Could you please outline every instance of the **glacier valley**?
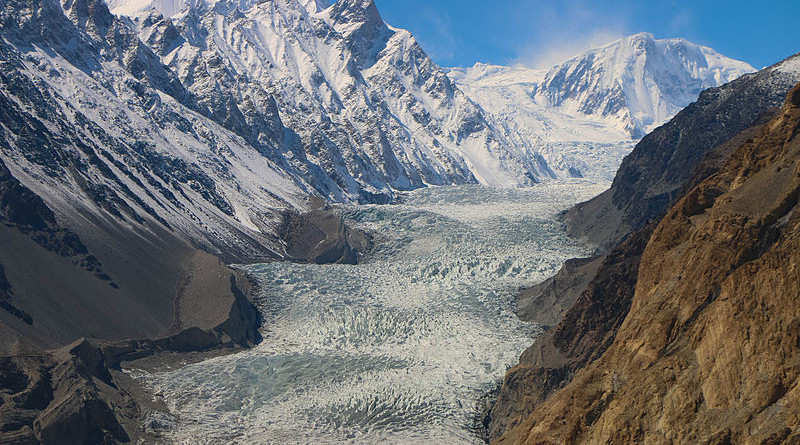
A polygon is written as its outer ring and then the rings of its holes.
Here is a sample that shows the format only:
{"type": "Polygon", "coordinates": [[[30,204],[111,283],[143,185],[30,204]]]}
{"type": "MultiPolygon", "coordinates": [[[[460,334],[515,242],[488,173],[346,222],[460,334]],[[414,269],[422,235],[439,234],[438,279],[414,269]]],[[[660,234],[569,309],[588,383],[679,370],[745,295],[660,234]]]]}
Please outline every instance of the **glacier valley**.
{"type": "Polygon", "coordinates": [[[541,328],[521,322],[513,313],[513,297],[517,291],[554,273],[565,259],[588,253],[583,247],[568,239],[554,216],[571,205],[600,193],[609,183],[575,180],[520,189],[492,189],[479,186],[432,187],[404,194],[402,204],[343,207],[338,210],[348,219],[377,233],[380,242],[369,259],[361,265],[308,265],[280,262],[242,266],[261,282],[259,306],[264,317],[263,342],[251,351],[215,358],[172,371],[149,374],[130,369],[164,400],[172,413],[152,414],[169,442],[182,444],[215,443],[420,443],[481,443],[479,417],[481,398],[492,390],[541,328]]]}

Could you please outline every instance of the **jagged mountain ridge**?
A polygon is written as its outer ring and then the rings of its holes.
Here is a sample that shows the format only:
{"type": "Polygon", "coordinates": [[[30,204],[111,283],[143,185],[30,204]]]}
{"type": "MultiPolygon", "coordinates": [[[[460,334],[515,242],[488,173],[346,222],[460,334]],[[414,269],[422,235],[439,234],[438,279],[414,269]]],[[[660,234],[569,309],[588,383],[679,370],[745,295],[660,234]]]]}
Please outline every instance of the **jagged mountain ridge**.
{"type": "Polygon", "coordinates": [[[435,184],[481,183],[500,186],[520,186],[556,176],[532,145],[491,124],[479,107],[472,103],[428,57],[409,32],[386,26],[372,1],[341,1],[319,12],[320,3],[283,0],[274,2],[194,2],[170,19],[140,3],[112,3],[115,12],[145,11],[131,14],[131,24],[139,29],[143,41],[152,47],[204,107],[208,107],[212,118],[243,137],[265,155],[333,201],[385,202],[391,200],[394,192],[435,184]]]}
{"type": "MultiPolygon", "coordinates": [[[[595,115],[585,123],[586,110],[571,110],[576,99],[567,97],[551,107],[562,119],[536,126],[511,123],[469,92],[469,98],[431,61],[410,33],[385,25],[373,1],[345,0],[330,6],[325,2],[288,0],[274,2],[193,0],[189,1],[113,0],[112,11],[130,16],[144,41],[154,49],[202,103],[212,109],[212,118],[244,137],[283,168],[307,182],[321,194],[335,201],[387,201],[396,190],[406,190],[426,185],[476,182],[496,186],[520,186],[551,178],[588,175],[608,178],[632,145],[618,127],[633,125],[626,115],[595,115]],[[554,127],[585,133],[576,139],[551,137],[554,127]],[[609,127],[606,135],[597,135],[600,124],[609,127]]],[[[723,83],[753,68],[723,57],[708,49],[677,40],[669,44],[693,56],[691,63],[674,56],[658,67],[669,74],[679,71],[686,86],[669,85],[685,104],[697,96],[701,87],[723,83]],[[700,52],[708,68],[699,67],[700,52]]],[[[601,101],[622,93],[605,85],[621,81],[615,78],[621,74],[603,75],[609,60],[618,64],[634,59],[644,65],[660,42],[642,34],[628,39],[641,43],[643,55],[599,56],[595,71],[574,74],[562,88],[564,93],[587,86],[572,84],[594,82],[592,100],[601,101]]],[[[543,83],[537,102],[553,102],[543,93],[555,94],[554,80],[543,83]]],[[[547,77],[558,78],[555,68],[547,77]]],[[[623,93],[635,96],[628,87],[623,93]]]]}
{"type": "Polygon", "coordinates": [[[449,68],[449,75],[467,95],[491,114],[498,124],[508,126],[531,139],[537,139],[543,155],[554,170],[577,173],[611,179],[621,161],[637,140],[660,125],[697,98],[702,90],[724,84],[754,70],[750,65],[723,56],[709,48],[694,44],[684,39],[656,39],[650,33],[640,33],[585,52],[547,70],[479,64],[469,68],[449,68]]]}
{"type": "MultiPolygon", "coordinates": [[[[680,110],[695,100],[703,90],[721,85],[756,70],[749,64],[726,57],[709,48],[678,38],[657,40],[651,33],[639,33],[582,53],[546,70],[517,66],[509,67],[478,64],[469,68],[450,68],[450,74],[458,83],[466,85],[477,95],[476,88],[496,89],[514,86],[524,87],[530,101],[541,108],[552,108],[572,116],[581,116],[605,122],[608,128],[602,130],[620,133],[638,139],[665,122],[680,110]]],[[[567,136],[557,133],[552,136],[559,141],[567,136]]],[[[483,104],[493,100],[477,98],[477,102],[483,104]]],[[[590,134],[596,140],[604,139],[590,134]]]]}

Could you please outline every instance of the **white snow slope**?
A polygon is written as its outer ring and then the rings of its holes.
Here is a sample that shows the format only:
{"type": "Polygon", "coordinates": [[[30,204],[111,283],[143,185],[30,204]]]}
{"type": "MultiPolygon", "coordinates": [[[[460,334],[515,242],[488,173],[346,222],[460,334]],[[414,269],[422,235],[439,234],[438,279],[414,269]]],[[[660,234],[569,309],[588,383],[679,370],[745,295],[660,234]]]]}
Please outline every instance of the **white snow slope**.
{"type": "Polygon", "coordinates": [[[70,0],[61,5],[52,0],[33,3],[22,0],[8,0],[0,15],[0,97],[0,158],[17,179],[40,196],[69,227],[86,227],[81,233],[91,232],[97,220],[115,220],[126,226],[147,230],[160,225],[197,246],[230,257],[263,259],[283,257],[282,243],[276,235],[283,221],[282,211],[304,208],[312,188],[275,164],[238,135],[203,115],[203,109],[191,109],[192,100],[177,80],[124,23],[114,18],[100,1],[70,0]]]}
{"type": "Polygon", "coordinates": [[[449,75],[465,93],[491,115],[497,123],[514,129],[529,138],[538,138],[543,155],[554,170],[563,171],[573,167],[588,176],[612,177],[622,158],[642,136],[668,120],[688,104],[696,100],[702,90],[724,84],[754,70],[750,65],[723,56],[709,48],[697,45],[682,39],[656,40],[650,33],[640,33],[583,53],[547,70],[536,70],[520,66],[510,67],[479,64],[469,68],[450,68],[449,75]]]}

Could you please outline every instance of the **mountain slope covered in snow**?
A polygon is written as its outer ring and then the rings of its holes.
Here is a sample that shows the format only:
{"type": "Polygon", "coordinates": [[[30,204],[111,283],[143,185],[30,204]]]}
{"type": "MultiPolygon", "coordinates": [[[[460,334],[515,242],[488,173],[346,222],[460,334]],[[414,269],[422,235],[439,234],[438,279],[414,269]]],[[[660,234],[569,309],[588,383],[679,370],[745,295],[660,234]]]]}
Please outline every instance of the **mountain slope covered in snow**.
{"type": "Polygon", "coordinates": [[[510,127],[530,138],[539,138],[542,154],[555,170],[579,170],[585,174],[611,178],[623,156],[627,154],[635,141],[665,122],[683,108],[695,100],[704,89],[724,84],[754,70],[750,65],[723,56],[709,48],[697,45],[682,39],[657,40],[649,33],[640,33],[585,52],[547,70],[537,70],[520,66],[510,67],[478,64],[469,68],[451,68],[448,74],[467,95],[495,118],[499,125],[510,127]]]}
{"type": "MultiPolygon", "coordinates": [[[[513,68],[487,68],[479,83],[451,71],[469,94],[465,94],[426,54],[410,33],[386,25],[372,0],[341,0],[330,6],[325,0],[110,0],[115,16],[101,0],[44,0],[30,4],[15,0],[3,8],[1,93],[6,104],[0,156],[15,177],[45,200],[61,218],[78,226],[93,227],[86,214],[144,228],[157,225],[210,252],[251,259],[286,256],[280,236],[285,210],[304,209],[309,193],[342,202],[390,202],[396,192],[436,184],[480,183],[496,186],[519,186],[550,178],[579,175],[598,165],[612,171],[626,148],[618,126],[620,113],[578,114],[568,111],[571,96],[552,99],[559,72],[568,73],[561,85],[582,85],[600,75],[591,88],[597,98],[606,98],[602,74],[558,67],[544,74],[513,68]],[[547,90],[549,107],[538,106],[547,90]]],[[[698,48],[711,68],[695,67],[685,83],[697,88],[735,76],[740,65],[689,44],[672,43],[665,47],[698,48]]],[[[648,36],[639,36],[574,59],[563,66],[583,66],[575,61],[592,59],[603,68],[610,63],[603,54],[616,54],[642,40],[643,48],[662,45],[648,36]]],[[[669,97],[691,98],[692,92],[671,92],[669,97]]]]}
{"type": "Polygon", "coordinates": [[[555,176],[532,143],[490,123],[482,109],[470,101],[428,56],[409,32],[386,26],[372,0],[342,0],[329,7],[319,1],[280,0],[269,2],[246,0],[218,2],[200,1],[181,3],[183,10],[173,15],[176,3],[111,1],[112,11],[129,15],[131,26],[139,30],[141,39],[156,52],[216,122],[241,136],[288,173],[300,178],[325,197],[337,201],[383,202],[391,200],[394,192],[434,184],[481,183],[498,186],[520,186],[555,176]]]}
{"type": "Polygon", "coordinates": [[[167,229],[209,251],[235,257],[265,258],[281,256],[281,246],[275,235],[285,209],[303,208],[306,195],[312,190],[251,147],[246,140],[204,116],[208,114],[161,61],[124,22],[114,17],[100,0],[68,0],[63,5],[47,0],[36,3],[9,1],[2,12],[0,97],[3,105],[0,157],[15,177],[45,200],[62,220],[91,230],[98,220],[116,221],[149,232],[153,226],[167,229]]]}
{"type": "Polygon", "coordinates": [[[282,0],[267,2],[252,0],[108,0],[112,12],[129,18],[130,24],[209,113],[209,117],[239,135],[282,168],[333,201],[388,202],[396,191],[437,184],[480,183],[493,186],[519,186],[557,177],[586,176],[609,178],[636,139],[695,99],[702,89],[730,81],[753,68],[681,39],[655,40],[651,34],[640,34],[583,54],[547,71],[479,65],[470,69],[441,70],[428,56],[409,32],[386,25],[372,0],[341,0],[331,6],[326,0],[282,0]]]}

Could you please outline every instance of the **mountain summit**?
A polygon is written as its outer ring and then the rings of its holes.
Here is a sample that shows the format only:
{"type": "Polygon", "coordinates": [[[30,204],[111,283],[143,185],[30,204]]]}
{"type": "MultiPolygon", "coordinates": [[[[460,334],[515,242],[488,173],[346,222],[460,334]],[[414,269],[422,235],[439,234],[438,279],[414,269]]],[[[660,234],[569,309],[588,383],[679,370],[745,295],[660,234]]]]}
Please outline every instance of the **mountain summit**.
{"type": "Polygon", "coordinates": [[[655,39],[651,33],[639,33],[586,52],[550,69],[534,93],[535,100],[543,105],[576,110],[588,115],[616,118],[633,137],[639,138],[667,120],[698,97],[701,91],[726,83],[754,70],[749,64],[728,58],[707,47],[694,44],[684,39],[655,39]]]}
{"type": "Polygon", "coordinates": [[[483,110],[470,101],[429,57],[409,32],[386,26],[373,2],[362,0],[341,1],[320,11],[327,4],[319,1],[278,0],[273,2],[201,0],[183,3],[179,13],[165,18],[175,7],[157,2],[112,2],[112,12],[124,15],[146,45],[151,46],[214,120],[241,136],[309,189],[333,201],[390,202],[395,192],[439,184],[480,183],[497,186],[516,186],[530,184],[556,176],[533,145],[488,122],[483,110]]]}
{"type": "MultiPolygon", "coordinates": [[[[677,56],[653,65],[641,61],[655,56],[630,54],[609,47],[563,65],[564,72],[541,73],[536,91],[529,91],[509,105],[517,109],[524,100],[545,111],[545,116],[512,123],[467,86],[459,85],[431,60],[410,32],[386,25],[372,0],[341,0],[331,5],[325,0],[279,0],[268,2],[245,0],[109,0],[112,12],[130,17],[142,40],[153,49],[216,122],[245,138],[261,152],[308,188],[334,201],[384,202],[392,200],[395,192],[435,184],[480,183],[493,186],[519,186],[564,176],[609,176],[632,146],[629,134],[639,137],[653,121],[666,119],[698,95],[701,88],[727,81],[750,68],[717,72],[716,80],[693,80],[705,71],[696,67],[695,74],[669,77],[673,83],[661,82],[659,92],[640,92],[640,85],[629,86],[616,77],[625,70],[616,65],[645,66],[660,79],[682,69],[677,56]],[[584,134],[553,138],[551,132],[584,134]],[[600,141],[599,148],[586,144],[600,141]],[[668,97],[660,102],[651,97],[668,97]],[[568,144],[551,145],[554,140],[568,144]]],[[[641,43],[642,48],[661,45],[641,43]]]]}
{"type": "Polygon", "coordinates": [[[512,128],[529,139],[538,139],[540,150],[555,171],[580,170],[583,174],[611,178],[623,156],[627,154],[635,141],[665,122],[683,108],[695,100],[704,89],[724,84],[754,70],[750,65],[723,56],[709,48],[697,45],[683,39],[656,40],[650,33],[640,33],[585,52],[547,70],[539,70],[518,66],[510,67],[479,64],[469,68],[451,68],[448,74],[468,96],[490,114],[497,124],[512,128]]]}

